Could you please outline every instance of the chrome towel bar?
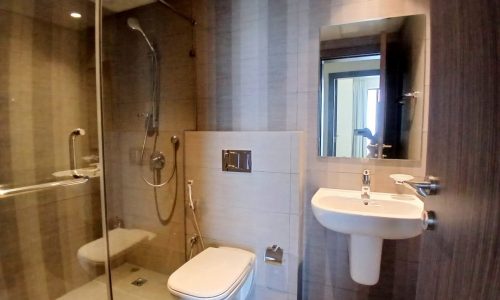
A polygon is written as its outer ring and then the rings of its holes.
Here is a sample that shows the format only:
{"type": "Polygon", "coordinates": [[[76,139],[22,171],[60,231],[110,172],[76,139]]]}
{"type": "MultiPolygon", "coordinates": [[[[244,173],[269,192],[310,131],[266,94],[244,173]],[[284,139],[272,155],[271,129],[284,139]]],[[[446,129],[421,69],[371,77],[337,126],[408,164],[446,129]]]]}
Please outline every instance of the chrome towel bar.
{"type": "Polygon", "coordinates": [[[77,178],[58,181],[44,183],[33,185],[14,188],[10,188],[6,189],[0,188],[0,199],[6,198],[22,194],[28,193],[60,187],[65,186],[69,186],[81,184],[85,183],[90,179],[87,177],[83,177],[81,178],[77,178]]]}

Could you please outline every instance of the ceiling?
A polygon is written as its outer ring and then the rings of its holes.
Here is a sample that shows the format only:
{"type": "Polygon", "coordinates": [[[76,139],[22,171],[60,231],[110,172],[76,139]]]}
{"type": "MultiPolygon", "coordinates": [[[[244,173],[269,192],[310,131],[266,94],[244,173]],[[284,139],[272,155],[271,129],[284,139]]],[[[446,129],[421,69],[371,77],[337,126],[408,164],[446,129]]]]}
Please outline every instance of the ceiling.
{"type": "Polygon", "coordinates": [[[357,37],[378,35],[382,32],[390,33],[399,31],[407,17],[398,17],[394,18],[390,18],[368,21],[346,24],[325,26],[320,29],[320,40],[323,41],[357,37]]]}
{"type": "MultiPolygon", "coordinates": [[[[149,4],[156,2],[156,0],[103,0],[103,7],[108,10],[115,13],[121,12],[141,6],[149,4]]],[[[93,2],[95,1],[93,0],[88,0],[93,2]]]]}
{"type": "Polygon", "coordinates": [[[93,26],[95,13],[94,4],[86,0],[66,0],[62,1],[52,0],[0,0],[0,9],[5,13],[11,13],[20,15],[40,21],[58,25],[67,28],[77,30],[91,26],[93,26]],[[78,12],[83,16],[79,19],[76,19],[69,16],[71,12],[78,12]]]}
{"type": "MultiPolygon", "coordinates": [[[[95,0],[35,0],[0,0],[0,13],[12,13],[35,19],[41,21],[61,26],[69,29],[80,30],[94,26],[95,4],[95,0]],[[80,19],[70,18],[70,12],[79,12],[82,16],[80,19]]],[[[120,12],[156,2],[156,0],[103,0],[104,14],[112,14],[120,12]]]]}

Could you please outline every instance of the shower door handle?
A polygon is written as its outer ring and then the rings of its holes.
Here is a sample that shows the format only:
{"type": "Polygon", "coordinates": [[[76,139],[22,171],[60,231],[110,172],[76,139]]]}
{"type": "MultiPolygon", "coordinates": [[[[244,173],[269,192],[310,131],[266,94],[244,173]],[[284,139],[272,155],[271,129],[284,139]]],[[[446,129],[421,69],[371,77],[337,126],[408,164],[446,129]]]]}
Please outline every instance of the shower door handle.
{"type": "Polygon", "coordinates": [[[70,165],[70,169],[72,172],[73,177],[76,179],[81,178],[85,178],[86,176],[79,174],[77,170],[77,157],[76,152],[75,141],[76,137],[85,135],[85,130],[81,128],[76,128],[70,133],[69,138],[69,147],[70,165]]]}

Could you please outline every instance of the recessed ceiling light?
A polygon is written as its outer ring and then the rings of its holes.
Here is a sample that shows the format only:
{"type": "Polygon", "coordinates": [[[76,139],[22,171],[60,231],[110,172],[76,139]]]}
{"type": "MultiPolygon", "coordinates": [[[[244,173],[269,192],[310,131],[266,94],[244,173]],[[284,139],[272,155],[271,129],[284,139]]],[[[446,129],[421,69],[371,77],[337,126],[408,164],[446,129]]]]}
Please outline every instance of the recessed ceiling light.
{"type": "Polygon", "coordinates": [[[73,19],[74,18],[78,19],[82,17],[82,15],[80,13],[76,12],[71,12],[70,15],[73,19]]]}

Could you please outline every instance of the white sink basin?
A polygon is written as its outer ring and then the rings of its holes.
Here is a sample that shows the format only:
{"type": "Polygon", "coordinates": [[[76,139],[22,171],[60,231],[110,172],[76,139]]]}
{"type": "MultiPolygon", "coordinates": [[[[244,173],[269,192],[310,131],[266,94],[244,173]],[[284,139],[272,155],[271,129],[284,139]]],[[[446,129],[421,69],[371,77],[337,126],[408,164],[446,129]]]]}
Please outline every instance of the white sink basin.
{"type": "Polygon", "coordinates": [[[364,204],[359,191],[320,188],[315,194],[312,199],[312,208],[315,216],[320,223],[328,229],[347,234],[355,234],[375,236],[385,239],[402,239],[414,237],[420,235],[422,231],[422,214],[424,210],[423,202],[413,195],[405,195],[381,193],[371,193],[368,205],[364,204]]]}
{"type": "Polygon", "coordinates": [[[351,277],[358,283],[372,285],[378,282],[383,239],[402,239],[414,237],[420,235],[423,230],[424,203],[414,195],[402,195],[371,192],[368,204],[364,204],[361,198],[361,191],[320,188],[312,198],[312,207],[313,213],[319,223],[331,230],[350,235],[349,253],[351,277]]]}

